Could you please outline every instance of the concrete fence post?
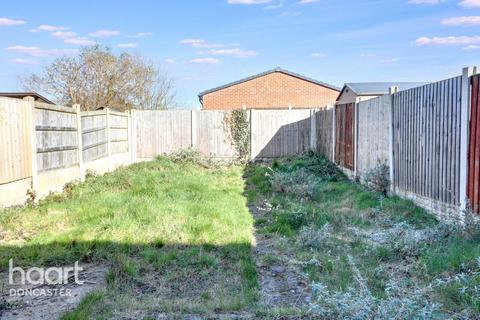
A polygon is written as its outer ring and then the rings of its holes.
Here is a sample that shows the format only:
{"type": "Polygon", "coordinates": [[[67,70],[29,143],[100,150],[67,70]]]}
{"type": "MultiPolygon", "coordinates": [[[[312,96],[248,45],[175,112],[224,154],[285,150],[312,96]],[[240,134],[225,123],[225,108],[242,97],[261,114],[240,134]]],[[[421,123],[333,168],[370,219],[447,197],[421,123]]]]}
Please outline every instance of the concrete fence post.
{"type": "Polygon", "coordinates": [[[469,131],[471,95],[470,77],[476,73],[476,67],[464,67],[462,71],[461,109],[461,113],[460,156],[460,188],[459,192],[460,210],[466,210],[468,203],[467,195],[468,181],[468,157],[469,131]]]}
{"type": "Polygon", "coordinates": [[[254,145],[253,132],[254,126],[253,128],[254,110],[252,109],[251,108],[249,113],[250,119],[250,156],[251,160],[255,160],[253,159],[255,158],[253,153],[254,151],[254,145]]]}
{"type": "Polygon", "coordinates": [[[106,131],[107,151],[107,160],[108,166],[107,164],[108,170],[108,171],[112,171],[113,167],[112,165],[111,152],[111,127],[110,120],[111,122],[110,115],[110,110],[107,106],[107,108],[105,108],[106,122],[106,131]]]}
{"type": "Polygon", "coordinates": [[[316,152],[317,142],[317,137],[316,118],[316,114],[317,110],[316,109],[312,109],[311,111],[310,109],[310,149],[311,151],[316,152]]]}
{"type": "Polygon", "coordinates": [[[85,177],[85,171],[83,159],[83,148],[82,129],[82,125],[81,114],[80,105],[76,104],[72,106],[75,111],[76,111],[77,129],[77,159],[79,167],[79,171],[80,181],[84,181],[85,177]]]}
{"type": "Polygon", "coordinates": [[[358,175],[358,129],[359,125],[358,114],[359,104],[357,101],[354,105],[354,119],[353,123],[354,129],[353,127],[354,133],[354,161],[353,165],[354,167],[354,177],[357,177],[358,175]]]}
{"type": "Polygon", "coordinates": [[[336,106],[334,103],[333,107],[332,118],[332,158],[332,162],[335,163],[336,161],[335,156],[336,158],[336,106]]]}
{"type": "Polygon", "coordinates": [[[399,86],[392,86],[389,90],[390,97],[389,120],[389,168],[390,190],[391,192],[395,192],[394,169],[394,140],[394,103],[395,95],[399,90],[399,86]]]}
{"type": "Polygon", "coordinates": [[[34,192],[38,191],[38,177],[37,154],[36,130],[35,100],[34,97],[28,96],[22,99],[29,103],[29,110],[30,108],[29,117],[30,139],[31,147],[30,151],[31,155],[31,190],[34,192]]]}

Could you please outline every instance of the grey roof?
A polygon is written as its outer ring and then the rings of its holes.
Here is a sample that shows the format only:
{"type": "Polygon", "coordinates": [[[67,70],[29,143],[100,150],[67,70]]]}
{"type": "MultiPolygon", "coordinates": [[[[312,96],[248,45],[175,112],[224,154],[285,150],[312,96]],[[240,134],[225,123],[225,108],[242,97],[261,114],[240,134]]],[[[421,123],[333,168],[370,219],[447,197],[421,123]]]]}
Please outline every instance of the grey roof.
{"type": "Polygon", "coordinates": [[[351,89],[355,94],[360,95],[370,95],[387,94],[390,88],[394,86],[398,86],[400,91],[409,89],[421,86],[427,83],[423,82],[366,82],[364,83],[346,83],[344,88],[347,87],[351,89]]]}
{"type": "Polygon", "coordinates": [[[16,98],[21,99],[28,96],[34,97],[37,100],[39,100],[45,103],[54,105],[56,104],[43,96],[35,92],[0,92],[0,97],[16,98]]]}
{"type": "Polygon", "coordinates": [[[326,87],[333,90],[340,91],[341,88],[307,77],[281,68],[276,68],[271,70],[270,70],[245,78],[217,87],[202,92],[198,95],[200,99],[205,95],[217,91],[245,82],[273,73],[278,72],[310,82],[326,87]]]}

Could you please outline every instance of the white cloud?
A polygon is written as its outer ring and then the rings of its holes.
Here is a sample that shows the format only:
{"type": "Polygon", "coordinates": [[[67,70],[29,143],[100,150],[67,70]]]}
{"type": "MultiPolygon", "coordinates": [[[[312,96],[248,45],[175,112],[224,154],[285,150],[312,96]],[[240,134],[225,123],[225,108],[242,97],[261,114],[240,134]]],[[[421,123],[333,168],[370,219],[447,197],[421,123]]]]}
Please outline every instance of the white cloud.
{"type": "Polygon", "coordinates": [[[274,4],[266,6],[262,9],[267,10],[274,10],[279,9],[285,6],[284,5],[283,3],[278,3],[280,4],[274,4]]]}
{"type": "Polygon", "coordinates": [[[42,24],[36,28],[28,30],[31,32],[42,32],[40,31],[52,32],[68,30],[71,28],[61,26],[57,26],[49,25],[42,24]]]}
{"type": "Polygon", "coordinates": [[[218,48],[231,46],[235,46],[235,44],[221,44],[209,43],[205,40],[201,39],[192,39],[188,38],[190,39],[184,39],[180,41],[180,44],[182,44],[190,46],[196,48],[218,48]]]}
{"type": "Polygon", "coordinates": [[[309,4],[319,2],[319,0],[301,0],[297,3],[302,4],[309,4]]]}
{"type": "Polygon", "coordinates": [[[135,34],[129,35],[125,36],[128,38],[143,38],[148,37],[153,35],[153,33],[151,32],[140,32],[135,34]]]}
{"type": "Polygon", "coordinates": [[[235,4],[248,5],[252,5],[263,4],[272,2],[272,0],[228,0],[227,2],[230,4],[235,4]]]}
{"type": "Polygon", "coordinates": [[[239,58],[245,58],[259,55],[256,51],[250,50],[245,50],[238,48],[234,48],[232,49],[213,49],[206,52],[199,52],[199,54],[217,55],[230,56],[236,57],[239,58]]]}
{"type": "Polygon", "coordinates": [[[219,59],[213,58],[197,58],[189,61],[189,63],[196,64],[208,64],[212,65],[217,64],[221,62],[219,59]]]}
{"type": "Polygon", "coordinates": [[[466,8],[479,7],[480,7],[480,0],[464,0],[459,2],[459,5],[466,8]]]}
{"type": "Polygon", "coordinates": [[[87,46],[96,44],[96,42],[92,40],[86,38],[80,37],[76,37],[78,38],[68,38],[64,40],[65,43],[70,44],[83,46],[87,46]]]}
{"type": "Polygon", "coordinates": [[[408,3],[411,4],[423,4],[436,5],[440,3],[440,0],[409,0],[408,3]]]}
{"type": "Polygon", "coordinates": [[[55,38],[60,39],[73,38],[77,36],[78,35],[74,32],[68,31],[57,31],[52,33],[49,35],[55,38]]]}
{"type": "Polygon", "coordinates": [[[92,37],[102,38],[109,37],[117,36],[121,33],[117,30],[113,30],[101,29],[103,30],[98,30],[94,32],[89,34],[92,37]]]}
{"type": "Polygon", "coordinates": [[[165,63],[170,64],[175,64],[176,62],[174,59],[168,58],[164,60],[165,63]]]}
{"type": "Polygon", "coordinates": [[[327,54],[323,53],[315,52],[317,53],[312,53],[309,55],[313,58],[323,58],[327,57],[327,54]]]}
{"type": "Polygon", "coordinates": [[[28,59],[19,58],[15,58],[10,61],[15,64],[28,65],[34,65],[38,64],[38,62],[34,60],[28,59]]]}
{"type": "Polygon", "coordinates": [[[121,44],[117,44],[116,47],[121,48],[133,48],[137,46],[137,44],[135,43],[119,43],[121,44]]]}
{"type": "Polygon", "coordinates": [[[416,46],[433,45],[462,45],[466,46],[474,44],[480,44],[480,36],[450,36],[448,37],[431,37],[433,38],[424,37],[418,38],[415,42],[416,46]]]}
{"type": "Polygon", "coordinates": [[[19,45],[8,47],[4,50],[16,52],[18,53],[35,57],[54,57],[66,55],[73,55],[79,52],[75,49],[42,49],[38,47],[32,46],[30,47],[19,45]]]}
{"type": "Polygon", "coordinates": [[[480,45],[470,45],[463,47],[462,50],[471,50],[480,49],[480,45]]]}
{"type": "Polygon", "coordinates": [[[442,20],[442,24],[446,26],[473,26],[480,25],[480,16],[463,16],[461,17],[455,17],[449,18],[442,20]]]}
{"type": "Polygon", "coordinates": [[[22,20],[18,20],[6,18],[0,18],[0,26],[7,26],[22,25],[26,23],[26,22],[22,20]]]}

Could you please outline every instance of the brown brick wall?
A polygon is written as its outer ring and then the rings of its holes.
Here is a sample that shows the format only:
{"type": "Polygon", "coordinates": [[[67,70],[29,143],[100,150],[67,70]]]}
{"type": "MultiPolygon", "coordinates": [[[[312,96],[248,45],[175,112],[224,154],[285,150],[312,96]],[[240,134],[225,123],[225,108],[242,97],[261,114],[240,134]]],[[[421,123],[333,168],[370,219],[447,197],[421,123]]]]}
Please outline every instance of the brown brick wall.
{"type": "Polygon", "coordinates": [[[323,107],[330,103],[334,103],[339,93],[340,92],[281,72],[276,72],[263,76],[210,93],[203,96],[203,110],[233,109],[242,109],[244,105],[248,109],[288,108],[290,105],[294,108],[310,108],[323,107]]]}

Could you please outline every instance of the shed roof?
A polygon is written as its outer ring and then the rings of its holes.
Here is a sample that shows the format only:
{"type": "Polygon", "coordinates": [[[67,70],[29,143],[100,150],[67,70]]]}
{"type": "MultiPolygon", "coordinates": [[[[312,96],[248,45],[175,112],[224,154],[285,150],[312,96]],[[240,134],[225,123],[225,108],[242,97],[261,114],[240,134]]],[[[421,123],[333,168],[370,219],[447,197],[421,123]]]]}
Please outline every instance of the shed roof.
{"type": "Polygon", "coordinates": [[[278,67],[279,68],[272,69],[252,76],[245,78],[217,87],[204,91],[199,94],[200,99],[205,95],[217,91],[239,84],[258,78],[264,76],[277,72],[281,73],[303,80],[325,87],[333,90],[340,91],[340,88],[311,78],[289,71],[278,67]]]}
{"type": "Polygon", "coordinates": [[[53,102],[41,95],[35,92],[0,92],[0,97],[14,98],[21,99],[22,99],[29,96],[33,97],[37,101],[43,102],[48,104],[55,105],[53,102]]]}
{"type": "Polygon", "coordinates": [[[363,82],[361,83],[345,83],[341,93],[342,94],[345,88],[349,88],[353,92],[358,95],[381,95],[389,93],[389,89],[394,86],[399,87],[399,90],[406,90],[424,85],[427,82],[363,82]]]}

